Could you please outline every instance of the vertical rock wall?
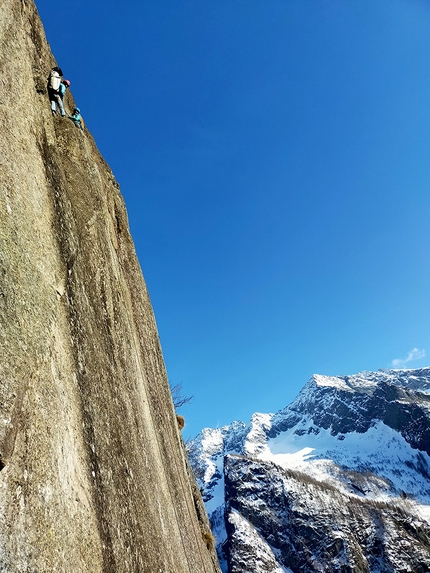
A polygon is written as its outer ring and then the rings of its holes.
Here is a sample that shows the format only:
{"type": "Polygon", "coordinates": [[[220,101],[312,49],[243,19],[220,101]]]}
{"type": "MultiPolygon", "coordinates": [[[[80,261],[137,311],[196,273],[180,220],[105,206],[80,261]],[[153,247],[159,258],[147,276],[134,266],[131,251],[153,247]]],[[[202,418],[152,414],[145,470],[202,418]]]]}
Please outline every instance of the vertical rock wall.
{"type": "MultiPolygon", "coordinates": [[[[219,570],[214,553],[204,538],[208,525],[201,499],[188,467],[170,395],[154,317],[129,230],[125,208],[117,183],[88,132],[82,133],[67,119],[52,117],[45,87],[50,68],[55,65],[33,0],[2,0],[0,15],[0,466],[0,572],[67,572],[212,573],[219,570]]],[[[69,112],[74,105],[70,92],[65,102],[69,112]]]]}

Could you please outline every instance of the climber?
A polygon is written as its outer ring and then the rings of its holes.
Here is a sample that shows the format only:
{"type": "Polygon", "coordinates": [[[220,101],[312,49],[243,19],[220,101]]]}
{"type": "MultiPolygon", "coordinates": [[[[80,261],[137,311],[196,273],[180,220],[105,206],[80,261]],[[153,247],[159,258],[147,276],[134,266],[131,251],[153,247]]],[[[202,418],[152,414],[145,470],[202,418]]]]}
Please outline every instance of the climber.
{"type": "Polygon", "coordinates": [[[60,92],[61,78],[63,74],[62,70],[58,66],[51,69],[50,75],[48,81],[48,93],[51,104],[51,110],[53,115],[57,114],[56,113],[56,104],[58,103],[60,110],[61,115],[65,117],[64,107],[60,96],[60,92]]]}
{"type": "Polygon", "coordinates": [[[64,97],[67,90],[70,86],[71,82],[68,80],[67,79],[63,79],[60,84],[59,89],[59,95],[62,103],[64,101],[64,97]]]}
{"type": "Polygon", "coordinates": [[[58,91],[59,92],[56,96],[56,102],[57,102],[60,109],[61,116],[64,117],[66,116],[63,100],[67,89],[70,85],[70,81],[62,79],[59,86],[58,91]]]}
{"type": "Polygon", "coordinates": [[[76,107],[73,112],[72,116],[68,116],[75,124],[78,127],[83,131],[84,131],[84,122],[82,117],[80,113],[80,109],[76,107]]]}

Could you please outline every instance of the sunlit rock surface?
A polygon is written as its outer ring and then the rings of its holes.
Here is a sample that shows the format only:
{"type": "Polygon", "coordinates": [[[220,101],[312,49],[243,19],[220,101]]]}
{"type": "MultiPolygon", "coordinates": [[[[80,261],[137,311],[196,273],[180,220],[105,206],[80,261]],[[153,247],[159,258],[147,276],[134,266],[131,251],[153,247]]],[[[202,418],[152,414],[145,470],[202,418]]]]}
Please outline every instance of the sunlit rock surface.
{"type": "MultiPolygon", "coordinates": [[[[0,367],[0,571],[14,573],[90,572],[211,573],[218,570],[216,556],[206,545],[208,524],[201,498],[189,470],[170,395],[154,317],[129,230],[124,203],[111,170],[100,155],[89,132],[82,133],[70,120],[52,116],[46,90],[49,69],[56,64],[44,34],[33,0],[2,0],[0,11],[0,367]]],[[[66,110],[70,113],[74,105],[71,93],[66,96],[66,110]]]]}
{"type": "Polygon", "coordinates": [[[254,414],[249,425],[237,422],[220,429],[205,429],[189,446],[191,461],[202,490],[217,542],[223,570],[232,573],[259,571],[313,572],[426,573],[430,568],[430,367],[417,370],[385,370],[341,377],[313,376],[291,405],[275,414],[254,414]]]}

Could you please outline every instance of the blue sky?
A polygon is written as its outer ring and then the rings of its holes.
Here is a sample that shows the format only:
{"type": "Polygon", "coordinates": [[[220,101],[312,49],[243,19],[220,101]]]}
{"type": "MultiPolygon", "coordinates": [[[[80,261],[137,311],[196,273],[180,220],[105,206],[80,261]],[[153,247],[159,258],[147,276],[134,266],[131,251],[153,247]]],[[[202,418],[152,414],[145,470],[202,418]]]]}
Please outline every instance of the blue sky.
{"type": "Polygon", "coordinates": [[[129,0],[120,5],[112,0],[70,0],[66,3],[36,0],[52,50],[63,70],[87,124],[122,188],[139,259],[151,296],[170,380],[195,399],[182,410],[186,420],[185,438],[204,428],[227,424],[236,419],[248,420],[253,411],[275,411],[290,403],[312,373],[336,375],[390,367],[419,367],[428,364],[430,299],[430,4],[423,0],[129,0]]]}

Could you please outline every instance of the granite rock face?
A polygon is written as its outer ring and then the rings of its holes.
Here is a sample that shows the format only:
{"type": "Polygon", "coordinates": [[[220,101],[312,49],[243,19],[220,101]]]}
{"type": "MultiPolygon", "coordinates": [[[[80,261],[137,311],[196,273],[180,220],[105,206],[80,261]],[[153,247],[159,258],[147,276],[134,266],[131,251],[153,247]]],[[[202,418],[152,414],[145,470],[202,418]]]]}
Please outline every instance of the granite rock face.
{"type": "MultiPolygon", "coordinates": [[[[0,571],[10,573],[93,572],[212,573],[220,570],[208,536],[209,525],[201,498],[188,466],[169,390],[153,312],[128,227],[125,207],[114,176],[98,151],[89,131],[83,133],[69,120],[52,116],[45,87],[50,68],[55,64],[33,0],[2,0],[0,18],[0,349],[0,571]]],[[[75,106],[70,92],[64,101],[68,112],[75,106]]]]}
{"type": "Polygon", "coordinates": [[[291,404],[275,414],[254,414],[249,425],[237,421],[223,428],[205,430],[189,445],[191,461],[203,493],[217,543],[222,569],[226,573],[311,573],[315,572],[348,573],[429,573],[430,564],[430,367],[412,370],[384,370],[347,376],[331,376],[314,375],[291,404]]]}

